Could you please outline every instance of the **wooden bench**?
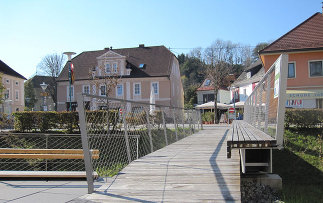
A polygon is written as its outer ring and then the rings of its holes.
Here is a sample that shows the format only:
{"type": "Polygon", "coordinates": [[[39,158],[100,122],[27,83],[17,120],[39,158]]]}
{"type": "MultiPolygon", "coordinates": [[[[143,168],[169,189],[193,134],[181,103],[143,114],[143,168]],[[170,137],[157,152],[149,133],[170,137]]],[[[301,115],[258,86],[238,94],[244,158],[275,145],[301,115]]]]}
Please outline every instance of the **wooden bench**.
{"type": "MultiPolygon", "coordinates": [[[[83,150],[81,149],[28,149],[8,148],[0,148],[0,159],[84,159],[83,150]]],[[[98,159],[99,157],[99,150],[91,150],[92,159],[98,159]]]]}
{"type": "Polygon", "coordinates": [[[232,128],[229,133],[227,140],[227,157],[231,159],[231,152],[232,148],[272,148],[277,146],[276,141],[274,138],[268,135],[262,131],[254,127],[246,122],[242,120],[234,120],[232,126],[232,128]]]}

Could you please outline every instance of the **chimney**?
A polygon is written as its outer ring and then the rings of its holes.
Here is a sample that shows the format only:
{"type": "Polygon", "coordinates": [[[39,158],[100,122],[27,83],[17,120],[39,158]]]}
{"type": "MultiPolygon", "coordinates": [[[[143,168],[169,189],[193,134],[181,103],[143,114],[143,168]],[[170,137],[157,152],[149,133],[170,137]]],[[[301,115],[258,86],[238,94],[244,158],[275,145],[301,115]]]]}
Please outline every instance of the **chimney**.
{"type": "Polygon", "coordinates": [[[146,46],[143,44],[139,44],[139,48],[144,48],[146,46]]]}

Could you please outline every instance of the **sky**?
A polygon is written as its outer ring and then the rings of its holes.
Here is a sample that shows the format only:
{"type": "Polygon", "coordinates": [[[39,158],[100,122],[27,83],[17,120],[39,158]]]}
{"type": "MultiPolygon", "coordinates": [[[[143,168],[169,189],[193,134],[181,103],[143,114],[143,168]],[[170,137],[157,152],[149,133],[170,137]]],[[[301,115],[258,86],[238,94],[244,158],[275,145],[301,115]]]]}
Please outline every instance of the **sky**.
{"type": "Polygon", "coordinates": [[[136,47],[140,44],[147,46],[156,46],[163,45],[171,50],[174,54],[187,53],[194,48],[199,47],[205,48],[211,45],[217,39],[227,40],[245,45],[253,46],[261,42],[270,42],[275,40],[292,29],[317,12],[322,12],[321,0],[190,0],[67,0],[0,0],[0,59],[23,76],[29,78],[36,74],[37,66],[46,55],[56,53],[60,54],[67,51],[72,51],[78,54],[84,51],[100,50],[106,47],[123,48],[136,47]]]}

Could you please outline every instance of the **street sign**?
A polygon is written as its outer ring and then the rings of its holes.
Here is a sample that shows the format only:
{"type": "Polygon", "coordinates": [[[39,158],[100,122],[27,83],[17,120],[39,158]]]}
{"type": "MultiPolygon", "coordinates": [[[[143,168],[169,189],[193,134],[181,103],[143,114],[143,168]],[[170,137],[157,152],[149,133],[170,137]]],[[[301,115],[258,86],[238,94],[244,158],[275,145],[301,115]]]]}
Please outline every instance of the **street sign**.
{"type": "Polygon", "coordinates": [[[234,113],[235,111],[236,110],[232,107],[229,108],[229,113],[234,113]]]}

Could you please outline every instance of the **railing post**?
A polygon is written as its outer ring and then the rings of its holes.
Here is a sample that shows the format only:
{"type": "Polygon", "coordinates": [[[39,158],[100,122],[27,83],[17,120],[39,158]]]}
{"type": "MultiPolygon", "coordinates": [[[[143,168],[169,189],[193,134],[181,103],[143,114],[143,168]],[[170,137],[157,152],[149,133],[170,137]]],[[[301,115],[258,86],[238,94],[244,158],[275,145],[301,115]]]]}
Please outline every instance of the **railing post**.
{"type": "Polygon", "coordinates": [[[149,112],[146,108],[145,110],[147,119],[147,125],[149,138],[151,153],[153,152],[153,143],[152,139],[151,128],[149,116],[149,112]]]}
{"type": "Polygon", "coordinates": [[[278,102],[277,117],[276,136],[277,144],[279,149],[283,148],[283,143],[284,127],[285,121],[284,123],[285,115],[286,95],[287,79],[288,59],[288,55],[286,54],[282,54],[281,57],[280,66],[279,83],[278,102]]]}
{"type": "Polygon", "coordinates": [[[200,125],[200,129],[203,130],[203,124],[201,115],[201,111],[199,110],[198,109],[198,114],[200,125]]]}
{"type": "Polygon", "coordinates": [[[262,91],[263,87],[262,85],[260,89],[260,86],[259,89],[258,87],[260,96],[259,99],[258,110],[257,114],[258,113],[257,117],[258,123],[258,129],[262,130],[261,129],[261,122],[262,108],[263,108],[262,103],[262,91]]]}
{"type": "Polygon", "coordinates": [[[192,125],[192,110],[189,110],[189,126],[191,135],[190,133],[191,136],[193,133],[194,133],[192,125]]]}
{"type": "Polygon", "coordinates": [[[176,119],[175,112],[175,108],[173,108],[173,113],[174,127],[175,129],[176,141],[178,141],[178,135],[177,128],[176,119]]]}
{"type": "Polygon", "coordinates": [[[265,115],[265,122],[264,131],[267,135],[268,131],[268,118],[269,112],[270,96],[271,80],[271,74],[269,74],[267,80],[266,95],[266,100],[265,115]]]}
{"type": "Polygon", "coordinates": [[[163,124],[164,130],[164,134],[165,138],[166,146],[168,146],[168,142],[167,133],[166,125],[164,112],[161,107],[160,108],[162,115],[163,124]]]}
{"type": "Polygon", "coordinates": [[[124,134],[125,138],[126,146],[128,161],[130,163],[131,163],[131,159],[130,148],[129,139],[127,129],[127,125],[126,116],[127,112],[126,108],[126,104],[127,103],[123,102],[124,108],[123,116],[124,128],[124,134]]]}
{"type": "Polygon", "coordinates": [[[84,157],[84,161],[85,165],[86,173],[88,188],[88,192],[89,194],[93,193],[94,189],[93,172],[93,167],[92,165],[90,153],[88,140],[87,133],[85,116],[83,96],[82,94],[78,94],[77,98],[79,119],[80,124],[81,138],[83,151],[84,157]]]}
{"type": "Polygon", "coordinates": [[[185,137],[185,120],[184,119],[186,111],[184,108],[182,118],[183,134],[183,137],[185,137]]]}

